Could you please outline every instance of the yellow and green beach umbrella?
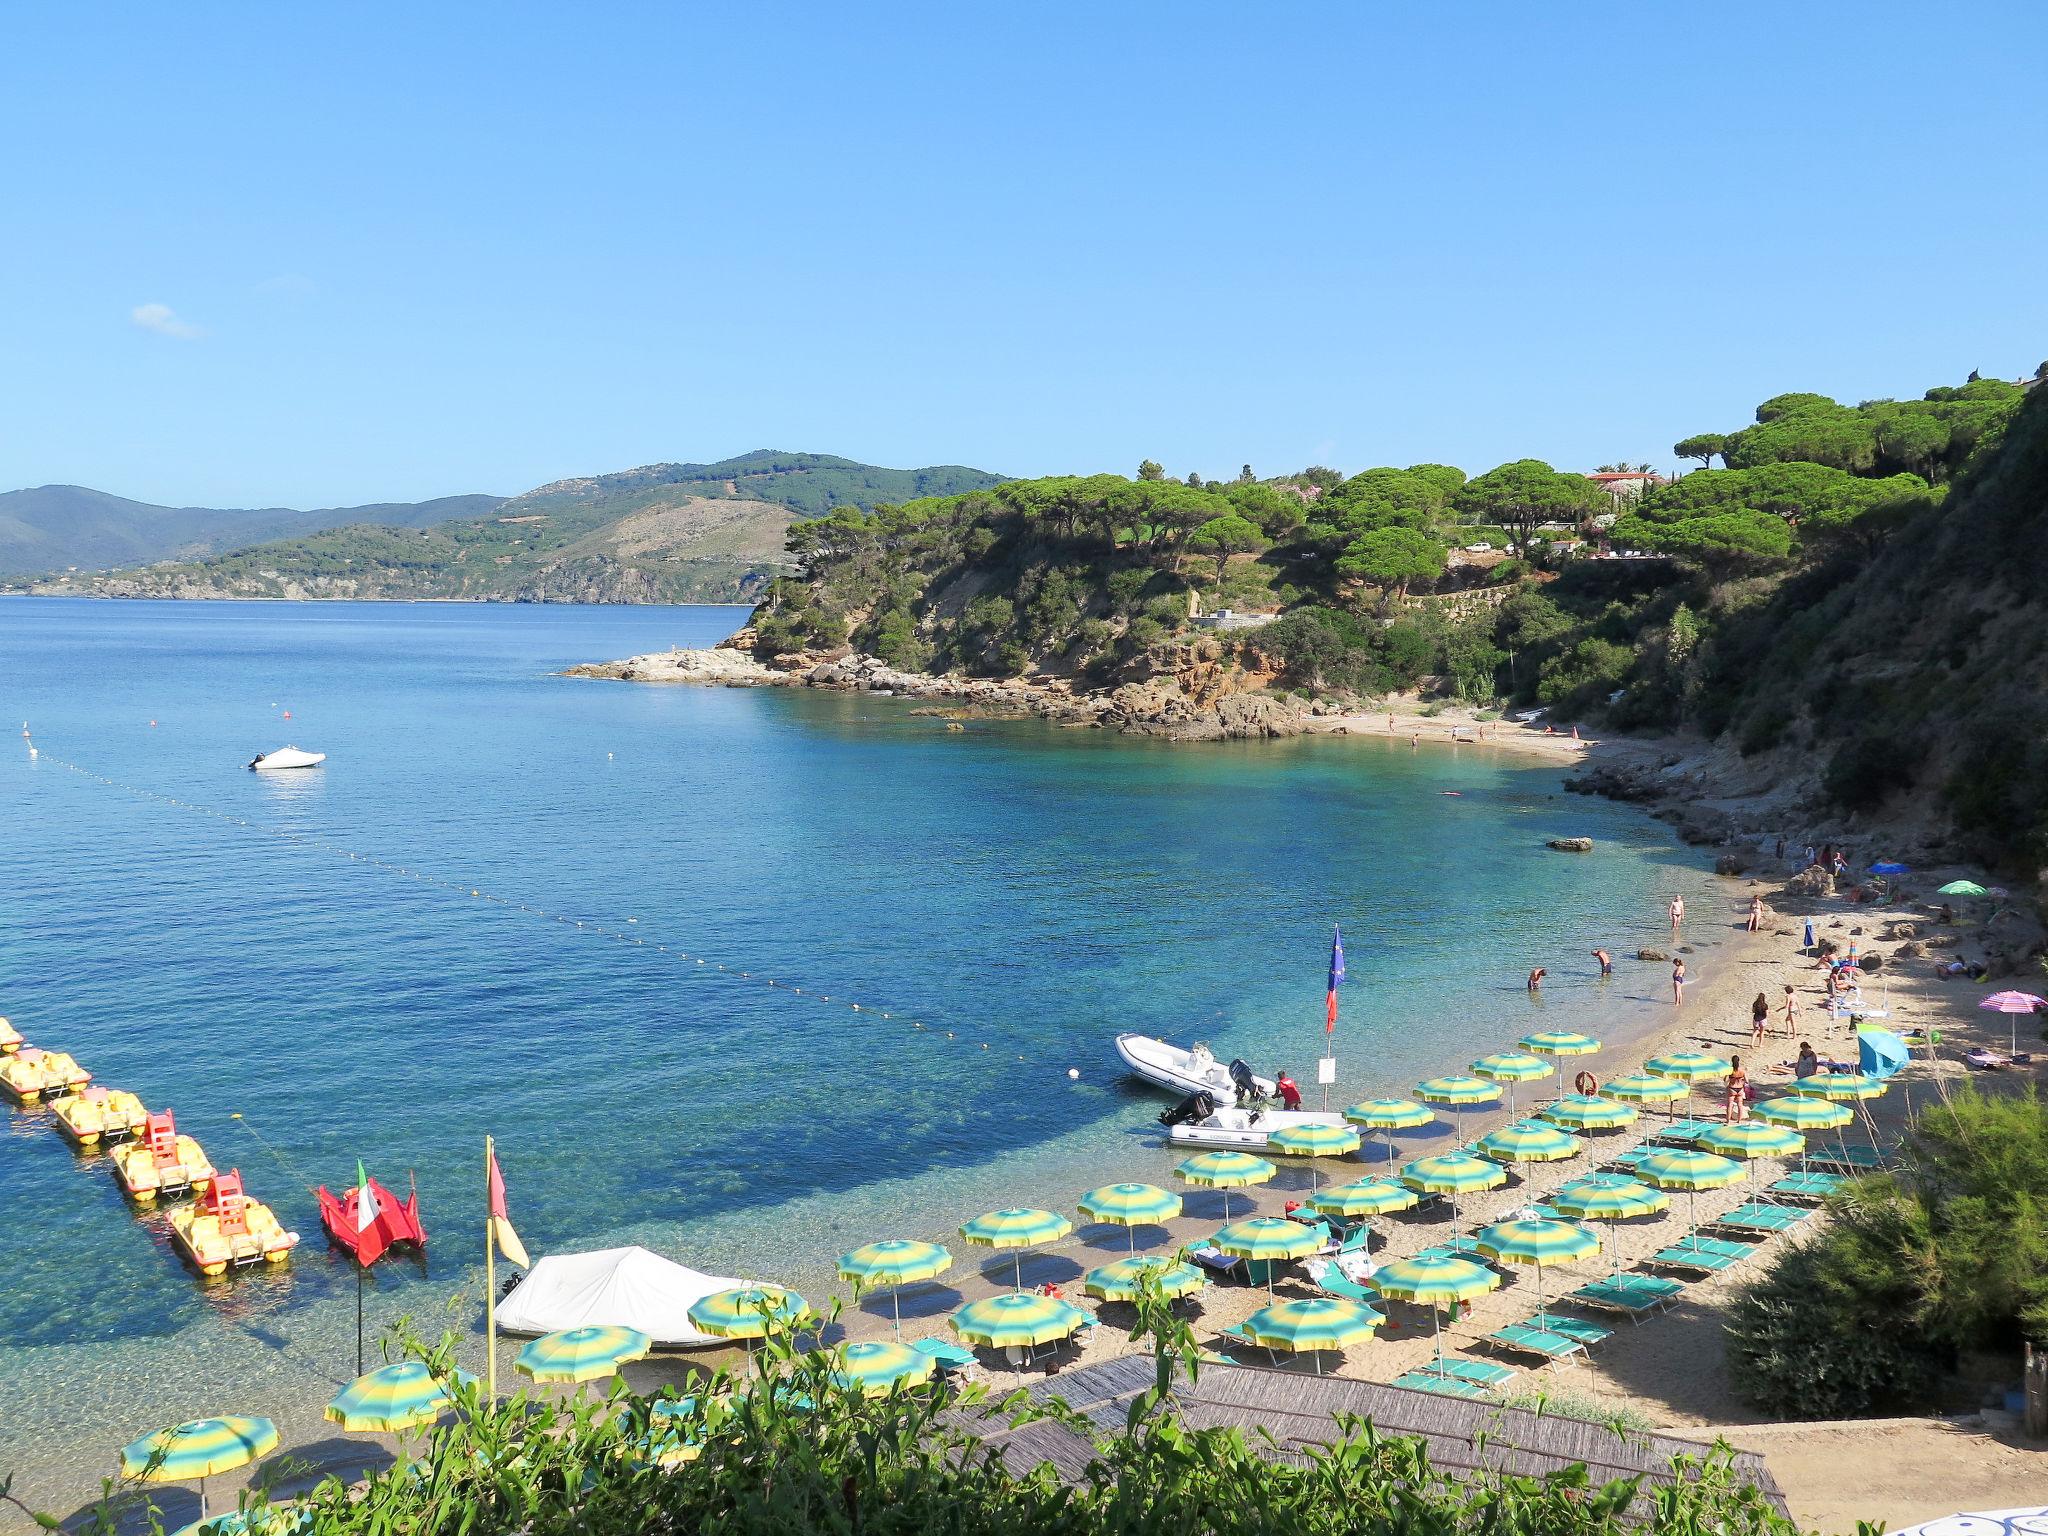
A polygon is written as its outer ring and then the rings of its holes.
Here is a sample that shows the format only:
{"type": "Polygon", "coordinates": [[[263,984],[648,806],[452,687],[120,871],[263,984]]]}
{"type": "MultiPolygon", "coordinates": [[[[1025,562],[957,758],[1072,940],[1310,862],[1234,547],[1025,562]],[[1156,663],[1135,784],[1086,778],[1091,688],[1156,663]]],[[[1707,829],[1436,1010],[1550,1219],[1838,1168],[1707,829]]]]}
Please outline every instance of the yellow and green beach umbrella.
{"type": "Polygon", "coordinates": [[[1416,1085],[1415,1097],[1427,1103],[1438,1103],[1457,1106],[1497,1102],[1501,1097],[1501,1089],[1494,1084],[1475,1077],[1452,1075],[1427,1080],[1416,1085]]]}
{"type": "MultiPolygon", "coordinates": [[[[1282,1128],[1269,1134],[1267,1140],[1268,1148],[1280,1154],[1313,1158],[1344,1155],[1360,1149],[1360,1133],[1351,1126],[1316,1123],[1306,1123],[1282,1128]]],[[[1319,1173],[1311,1163],[1315,1186],[1319,1187],[1319,1173]]]]}
{"type": "MultiPolygon", "coordinates": [[[[1606,1186],[1583,1181],[1566,1186],[1551,1197],[1550,1204],[1560,1215],[1576,1220],[1598,1220],[1608,1222],[1611,1230],[1620,1221],[1663,1212],[1669,1208],[1670,1196],[1637,1182],[1606,1186]]],[[[1616,1275],[1620,1273],[1617,1236],[1614,1262],[1616,1275]]]]}
{"type": "Polygon", "coordinates": [[[1178,1259],[1154,1256],[1138,1256],[1124,1259],[1087,1272],[1082,1286],[1087,1294],[1109,1301],[1135,1301],[1142,1291],[1142,1282],[1149,1277],[1165,1297],[1172,1299],[1199,1291],[1207,1284],[1204,1275],[1194,1266],[1178,1259]]]}
{"type": "MultiPolygon", "coordinates": [[[[589,1326],[550,1333],[524,1346],[515,1360],[515,1370],[538,1382],[582,1382],[615,1374],[620,1365],[644,1358],[653,1348],[649,1335],[631,1328],[611,1326],[589,1326]]],[[[717,1332],[696,1316],[701,1302],[690,1307],[690,1321],[705,1332],[717,1332]]],[[[744,1293],[724,1292],[727,1296],[744,1293]]]]}
{"type": "MultiPolygon", "coordinates": [[[[971,1302],[954,1313],[949,1323],[956,1335],[964,1341],[990,1347],[1020,1350],[1036,1344],[1065,1338],[1089,1321],[1088,1314],[1057,1298],[1021,1293],[1013,1293],[971,1302]]],[[[1015,1358],[1021,1382],[1021,1354],[1015,1358]]]]}
{"type": "MultiPolygon", "coordinates": [[[[1286,1218],[1262,1217],[1234,1222],[1220,1229],[1211,1239],[1212,1245],[1224,1253],[1250,1260],[1281,1261],[1305,1257],[1324,1246],[1324,1230],[1286,1218]]],[[[1267,1274],[1269,1297],[1273,1288],[1270,1267],[1267,1274]]]]}
{"type": "Polygon", "coordinates": [[[1434,1310],[1442,1305],[1467,1301],[1500,1287],[1501,1277],[1485,1267],[1456,1258],[1416,1258],[1383,1265],[1365,1282],[1385,1297],[1431,1307],[1436,1327],[1438,1372],[1442,1369],[1441,1317],[1434,1310]]]}
{"type": "MultiPolygon", "coordinates": [[[[1278,1303],[1257,1311],[1244,1323],[1244,1330],[1257,1343],[1267,1348],[1318,1354],[1324,1350],[1340,1350],[1371,1339],[1385,1320],[1382,1314],[1359,1303],[1341,1299],[1312,1298],[1278,1303]]],[[[1320,1358],[1315,1367],[1320,1375],[1320,1358]]]]}
{"type": "Polygon", "coordinates": [[[1859,1101],[1881,1096],[1886,1090],[1887,1084],[1881,1080],[1858,1073],[1821,1073],[1795,1079],[1791,1085],[1793,1092],[1839,1102],[1859,1101]]]}
{"type": "Polygon", "coordinates": [[[1718,1126],[1695,1139],[1695,1145],[1706,1152],[1746,1161],[1754,1158],[1791,1156],[1805,1151],[1804,1137],[1792,1130],[1760,1120],[1746,1120],[1718,1126]]]}
{"type": "Polygon", "coordinates": [[[1423,1105],[1407,1099],[1383,1098],[1363,1102],[1344,1110],[1344,1118],[1353,1124],[1386,1132],[1387,1161],[1391,1162],[1395,1155],[1392,1131],[1416,1128],[1436,1120],[1435,1114],[1423,1105]]]}
{"type": "Polygon", "coordinates": [[[1598,1088],[1598,1096],[1628,1104],[1657,1103],[1674,1103],[1691,1095],[1692,1090],[1689,1081],[1662,1074],[1640,1073],[1611,1079],[1598,1088]]]}
{"type": "Polygon", "coordinates": [[[1513,1084],[1536,1080],[1554,1075],[1555,1067],[1540,1057],[1523,1052],[1505,1052],[1484,1056],[1470,1065],[1473,1076],[1488,1081],[1508,1084],[1508,1108],[1513,1112],[1513,1084]]]}
{"type": "Polygon", "coordinates": [[[955,1259],[943,1246],[917,1240],[891,1239],[868,1244],[841,1256],[838,1265],[839,1277],[853,1282],[857,1292],[883,1285],[892,1286],[892,1306],[896,1333],[900,1341],[900,1286],[934,1278],[951,1267],[955,1259]]]}
{"type": "MultiPolygon", "coordinates": [[[[421,1361],[407,1361],[388,1365],[359,1377],[324,1407],[324,1417],[351,1432],[396,1432],[434,1421],[451,1403],[453,1387],[421,1361]]],[[[455,1376],[462,1383],[474,1383],[474,1376],[458,1371],[455,1376]]]]}
{"type": "Polygon", "coordinates": [[[1385,1180],[1368,1180],[1316,1192],[1307,1203],[1309,1207],[1323,1214],[1349,1219],[1412,1208],[1419,1198],[1414,1191],[1398,1183],[1385,1180]]]}
{"type": "Polygon", "coordinates": [[[1656,1056],[1645,1063],[1645,1072],[1680,1080],[1689,1083],[1726,1077],[1732,1070],[1732,1063],[1725,1059],[1707,1053],[1684,1051],[1656,1056]]]}
{"type": "Polygon", "coordinates": [[[836,1385],[865,1397],[883,1397],[898,1389],[929,1379],[937,1363],[932,1356],[898,1343],[870,1341],[844,1344],[833,1352],[831,1378],[836,1385]]]}
{"type": "Polygon", "coordinates": [[[689,1321],[702,1332],[725,1338],[751,1339],[798,1326],[813,1314],[803,1297],[782,1287],[761,1283],[716,1292],[690,1305],[687,1314],[689,1321]]]}
{"type": "Polygon", "coordinates": [[[1570,1095],[1539,1111],[1540,1118],[1559,1125],[1582,1129],[1613,1129],[1628,1125],[1638,1118],[1640,1112],[1630,1104],[1598,1096],[1570,1095]]]}
{"type": "Polygon", "coordinates": [[[199,1481],[202,1519],[205,1514],[204,1478],[212,1474],[237,1469],[272,1451],[280,1440],[276,1425],[267,1418],[228,1416],[184,1422],[128,1444],[121,1455],[122,1476],[152,1482],[199,1481]]]}
{"type": "Polygon", "coordinates": [[[1484,1157],[1519,1162],[1556,1161],[1576,1156],[1584,1150],[1585,1144],[1581,1139],[1551,1127],[1526,1122],[1498,1128],[1478,1141],[1473,1149],[1484,1157]]]}
{"type": "Polygon", "coordinates": [[[1140,1225],[1158,1225],[1179,1216],[1184,1208],[1181,1197],[1147,1183],[1123,1183],[1097,1188],[1083,1196],[1078,1206],[1080,1213],[1095,1220],[1125,1226],[1130,1232],[1131,1251],[1135,1254],[1135,1228],[1140,1225]]]}
{"type": "Polygon", "coordinates": [[[1400,1175],[1402,1182],[1415,1189],[1453,1196],[1454,1221],[1458,1219],[1458,1199],[1461,1195],[1500,1187],[1507,1181],[1507,1173],[1498,1163],[1462,1152],[1455,1152],[1417,1159],[1404,1166],[1400,1175]]]}
{"type": "Polygon", "coordinates": [[[1753,1114],[1766,1122],[1804,1133],[1832,1129],[1846,1125],[1854,1119],[1854,1113],[1846,1105],[1815,1096],[1790,1094],[1763,1101],[1754,1107],[1753,1114]]]}
{"type": "Polygon", "coordinates": [[[1745,1176],[1742,1165],[1725,1157],[1695,1150],[1675,1149],[1655,1153],[1638,1164],[1633,1171],[1638,1179],[1662,1189],[1679,1189],[1688,1192],[1689,1223],[1696,1227],[1696,1195],[1699,1190],[1722,1188],[1737,1182],[1745,1176]]]}
{"type": "Polygon", "coordinates": [[[1599,1252],[1600,1242],[1590,1232],[1570,1222],[1554,1220],[1511,1220],[1484,1227],[1474,1235],[1479,1251],[1504,1262],[1530,1266],[1537,1270],[1539,1329],[1545,1317],[1542,1270],[1556,1264],[1576,1262],[1599,1252]]]}
{"type": "Polygon", "coordinates": [[[1602,1047],[1600,1041],[1579,1033],[1564,1031],[1543,1031],[1525,1037],[1519,1042],[1526,1050],[1546,1055],[1561,1056],[1575,1056],[1597,1053],[1602,1047]]]}
{"type": "Polygon", "coordinates": [[[1198,1186],[1224,1189],[1224,1215],[1229,1218],[1228,1190],[1265,1183],[1275,1177],[1278,1168],[1273,1163],[1247,1153],[1218,1150],[1195,1155],[1177,1165],[1175,1172],[1184,1181],[1198,1186]]]}
{"type": "Polygon", "coordinates": [[[1016,1250],[1016,1287],[1021,1290],[1021,1250],[1064,1237],[1073,1231],[1073,1223],[1053,1212],[1038,1208],[1009,1208],[978,1216],[960,1227],[961,1234],[969,1243],[985,1247],[1016,1250]]]}

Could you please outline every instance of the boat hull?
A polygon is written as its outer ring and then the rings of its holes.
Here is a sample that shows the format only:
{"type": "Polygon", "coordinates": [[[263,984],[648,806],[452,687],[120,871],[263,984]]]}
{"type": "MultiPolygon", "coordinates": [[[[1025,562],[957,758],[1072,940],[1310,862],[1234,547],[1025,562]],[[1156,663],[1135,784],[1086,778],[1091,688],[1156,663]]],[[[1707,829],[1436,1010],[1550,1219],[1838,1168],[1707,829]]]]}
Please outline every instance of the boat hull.
{"type": "Polygon", "coordinates": [[[273,752],[258,755],[248,766],[253,771],[274,771],[288,769],[317,767],[324,762],[325,753],[308,753],[292,747],[287,747],[273,752]]]}
{"type": "MultiPolygon", "coordinates": [[[[1182,1096],[1202,1091],[1224,1100],[1234,1098],[1236,1091],[1229,1074],[1228,1063],[1210,1059],[1205,1065],[1189,1052],[1151,1037],[1128,1032],[1117,1035],[1114,1043],[1118,1056],[1134,1075],[1182,1096]]],[[[1276,1085],[1269,1077],[1253,1076],[1261,1094],[1274,1094],[1276,1085]]]]}
{"type": "Polygon", "coordinates": [[[1249,1112],[1225,1109],[1199,1123],[1168,1127],[1168,1140],[1171,1145],[1198,1148],[1255,1151],[1267,1148],[1269,1134],[1287,1127],[1311,1125],[1346,1126],[1343,1117],[1336,1113],[1268,1111],[1260,1115],[1255,1123],[1239,1124],[1234,1122],[1250,1119],[1249,1112]]]}

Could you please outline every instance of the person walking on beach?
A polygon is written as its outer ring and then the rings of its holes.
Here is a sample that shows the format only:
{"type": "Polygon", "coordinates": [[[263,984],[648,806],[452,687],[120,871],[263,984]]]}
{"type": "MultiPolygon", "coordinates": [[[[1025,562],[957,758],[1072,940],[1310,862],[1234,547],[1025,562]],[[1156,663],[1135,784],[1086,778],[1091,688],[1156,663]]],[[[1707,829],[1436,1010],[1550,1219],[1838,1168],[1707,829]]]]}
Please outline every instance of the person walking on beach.
{"type": "Polygon", "coordinates": [[[1532,970],[1528,978],[1527,985],[1528,990],[1532,993],[1539,992],[1544,978],[1547,973],[1545,968],[1539,967],[1532,970]]]}
{"type": "Polygon", "coordinates": [[[1672,980],[1673,1002],[1675,1006],[1682,1006],[1685,975],[1685,963],[1682,958],[1676,958],[1673,965],[1672,980]]]}
{"type": "Polygon", "coordinates": [[[1611,977],[1613,969],[1612,956],[1603,948],[1598,948],[1591,952],[1593,956],[1600,964],[1600,973],[1603,978],[1611,977]]]}
{"type": "Polygon", "coordinates": [[[1678,934],[1684,917],[1685,909],[1682,896],[1674,896],[1671,900],[1669,908],[1671,929],[1674,936],[1678,934]]]}
{"type": "Polygon", "coordinates": [[[1752,1049],[1760,1049],[1764,1040],[1770,1011],[1768,999],[1765,993],[1760,991],[1753,1000],[1752,1009],[1752,1049]]]}
{"type": "Polygon", "coordinates": [[[1739,1056],[1732,1056],[1731,1061],[1731,1070],[1726,1083],[1725,1120],[1730,1124],[1747,1118],[1748,1105],[1747,1101],[1748,1077],[1739,1056]]]}

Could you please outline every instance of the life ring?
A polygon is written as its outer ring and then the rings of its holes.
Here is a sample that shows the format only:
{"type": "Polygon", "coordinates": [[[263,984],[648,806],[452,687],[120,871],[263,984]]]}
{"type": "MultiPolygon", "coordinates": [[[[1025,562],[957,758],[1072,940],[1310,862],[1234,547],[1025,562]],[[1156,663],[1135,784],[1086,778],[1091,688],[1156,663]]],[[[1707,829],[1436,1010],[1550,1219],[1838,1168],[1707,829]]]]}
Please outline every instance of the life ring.
{"type": "Polygon", "coordinates": [[[1589,1097],[1596,1095],[1598,1087],[1598,1081],[1590,1072],[1580,1071],[1573,1082],[1575,1090],[1580,1096],[1589,1097]]]}

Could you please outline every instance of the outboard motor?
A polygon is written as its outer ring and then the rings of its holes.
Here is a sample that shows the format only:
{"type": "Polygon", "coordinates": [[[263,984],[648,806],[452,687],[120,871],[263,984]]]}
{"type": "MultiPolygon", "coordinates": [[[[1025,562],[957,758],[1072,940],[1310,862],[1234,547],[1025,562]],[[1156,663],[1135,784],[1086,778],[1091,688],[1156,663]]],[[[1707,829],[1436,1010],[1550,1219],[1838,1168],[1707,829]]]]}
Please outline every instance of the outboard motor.
{"type": "Polygon", "coordinates": [[[1207,1118],[1216,1111],[1216,1102],[1212,1095],[1202,1090],[1189,1095],[1174,1107],[1159,1114],[1157,1122],[1166,1127],[1184,1124],[1195,1124],[1207,1118]]]}
{"type": "Polygon", "coordinates": [[[1251,1068],[1242,1058],[1232,1059],[1228,1070],[1241,1107],[1248,1101],[1256,1101],[1261,1095],[1251,1068]]]}

